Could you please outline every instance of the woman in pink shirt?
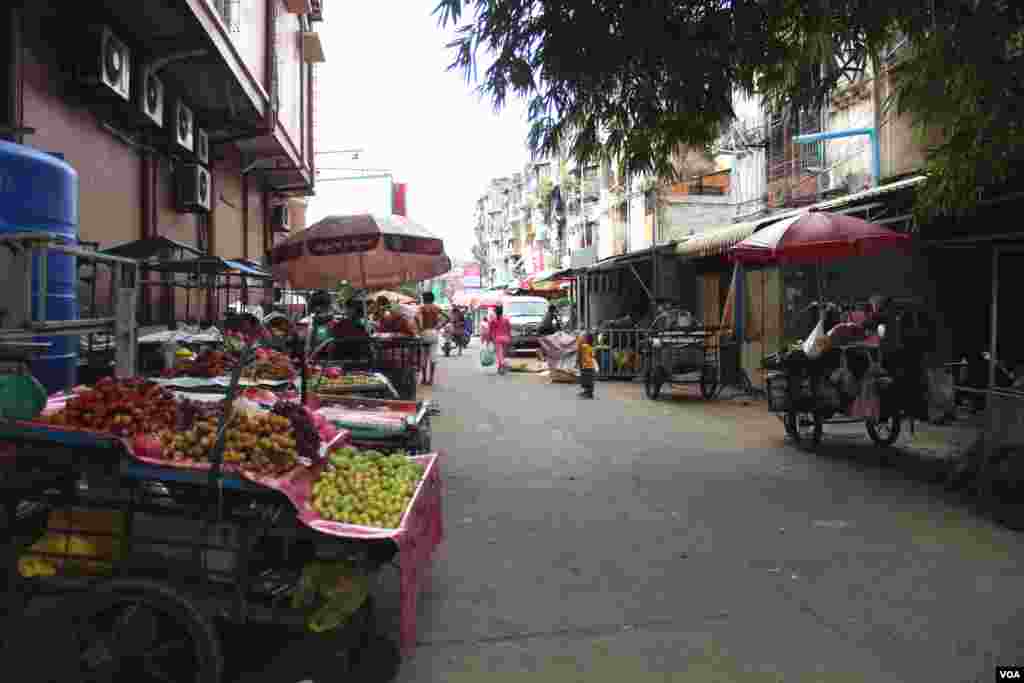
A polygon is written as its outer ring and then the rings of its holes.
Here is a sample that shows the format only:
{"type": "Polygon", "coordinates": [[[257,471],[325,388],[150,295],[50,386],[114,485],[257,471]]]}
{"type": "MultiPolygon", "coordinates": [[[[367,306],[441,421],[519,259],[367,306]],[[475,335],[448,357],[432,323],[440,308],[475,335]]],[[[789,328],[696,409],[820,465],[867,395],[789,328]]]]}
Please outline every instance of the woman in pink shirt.
{"type": "Polygon", "coordinates": [[[505,372],[505,355],[507,345],[511,343],[511,324],[509,319],[503,315],[503,306],[499,304],[494,308],[494,317],[490,320],[487,331],[488,340],[494,344],[498,370],[498,374],[503,375],[505,372]]]}

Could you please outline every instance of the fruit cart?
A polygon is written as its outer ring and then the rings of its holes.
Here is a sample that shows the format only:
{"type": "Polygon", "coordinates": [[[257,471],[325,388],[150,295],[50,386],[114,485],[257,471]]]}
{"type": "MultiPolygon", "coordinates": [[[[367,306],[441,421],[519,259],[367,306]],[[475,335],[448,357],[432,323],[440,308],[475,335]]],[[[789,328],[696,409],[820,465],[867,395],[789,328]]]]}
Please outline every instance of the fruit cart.
{"type": "MultiPolygon", "coordinates": [[[[7,517],[1,533],[8,560],[4,606],[8,653],[45,677],[40,680],[220,681],[224,665],[220,634],[224,624],[275,624],[303,633],[321,655],[288,666],[288,674],[313,680],[332,680],[347,673],[363,681],[360,658],[374,634],[370,582],[376,572],[399,557],[402,586],[402,645],[415,643],[415,603],[420,573],[441,537],[439,469],[436,455],[386,458],[387,472],[401,472],[402,497],[392,494],[386,511],[339,495],[372,474],[375,461],[349,454],[336,461],[329,448],[348,439],[342,431],[308,457],[316,432],[305,408],[282,400],[269,415],[223,410],[204,415],[205,406],[184,404],[195,413],[195,428],[166,430],[159,441],[145,432],[151,424],[179,424],[183,410],[165,390],[143,380],[108,380],[87,392],[52,397],[42,417],[5,421],[0,427],[0,499],[7,517]],[[46,633],[46,658],[38,657],[37,633],[46,633]],[[259,444],[247,452],[249,436],[259,444]],[[251,423],[263,430],[246,431],[251,423]]],[[[233,405],[244,365],[253,360],[245,355],[233,373],[224,406],[233,405]]]]}
{"type": "Polygon", "coordinates": [[[696,326],[682,329],[652,329],[642,351],[646,355],[644,383],[646,397],[653,400],[659,398],[663,385],[699,384],[702,397],[709,400],[716,395],[721,384],[721,369],[719,361],[719,340],[720,328],[696,326]]]}
{"type": "Polygon", "coordinates": [[[427,361],[428,345],[422,338],[390,334],[380,334],[370,337],[351,339],[331,339],[323,342],[309,355],[310,361],[322,365],[322,370],[309,381],[309,392],[347,395],[376,396],[382,398],[397,398],[407,401],[416,401],[419,372],[422,363],[427,361]],[[331,368],[337,369],[337,374],[333,377],[328,375],[331,368]]]}

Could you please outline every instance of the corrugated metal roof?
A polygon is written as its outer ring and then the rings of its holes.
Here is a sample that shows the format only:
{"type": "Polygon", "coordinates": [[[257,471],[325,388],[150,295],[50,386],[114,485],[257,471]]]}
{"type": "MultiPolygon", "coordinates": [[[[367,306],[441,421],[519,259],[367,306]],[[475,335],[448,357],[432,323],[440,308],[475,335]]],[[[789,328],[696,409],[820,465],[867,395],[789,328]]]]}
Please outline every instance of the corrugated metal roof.
{"type": "Polygon", "coordinates": [[[752,221],[727,225],[700,233],[679,244],[676,251],[678,255],[691,258],[700,258],[718,255],[752,235],[760,228],[788,217],[809,211],[824,211],[852,204],[857,202],[915,186],[927,179],[922,175],[909,178],[882,186],[816,204],[796,210],[784,212],[752,221]]]}
{"type": "Polygon", "coordinates": [[[716,255],[723,252],[730,247],[752,235],[759,225],[758,221],[734,224],[703,232],[692,236],[677,246],[676,253],[681,256],[696,258],[716,255]]]}
{"type": "Polygon", "coordinates": [[[700,258],[719,255],[731,247],[754,234],[759,228],[791,216],[806,212],[806,208],[784,212],[752,221],[727,225],[700,233],[679,244],[675,254],[690,258],[700,258]]]}
{"type": "Polygon", "coordinates": [[[927,179],[923,174],[859,192],[815,204],[810,209],[818,211],[825,211],[869,198],[886,194],[919,185],[927,179]]]}

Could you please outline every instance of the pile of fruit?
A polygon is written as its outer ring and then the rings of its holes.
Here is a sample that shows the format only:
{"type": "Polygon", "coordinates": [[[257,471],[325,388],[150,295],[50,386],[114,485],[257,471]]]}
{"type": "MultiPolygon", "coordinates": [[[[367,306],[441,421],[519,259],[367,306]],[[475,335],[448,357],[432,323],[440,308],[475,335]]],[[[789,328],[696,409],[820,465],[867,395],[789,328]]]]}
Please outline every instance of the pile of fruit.
{"type": "Polygon", "coordinates": [[[258,380],[276,381],[289,380],[298,375],[289,357],[283,353],[268,349],[257,349],[256,354],[256,360],[243,370],[243,376],[249,379],[258,380]]]}
{"type": "MultiPolygon", "coordinates": [[[[295,468],[298,454],[296,437],[291,433],[289,418],[280,415],[268,414],[253,416],[235,413],[230,419],[225,436],[224,462],[237,465],[245,471],[262,476],[280,476],[295,468]]],[[[159,436],[165,458],[178,462],[206,461],[216,441],[218,421],[216,417],[201,418],[191,429],[180,431],[164,431],[159,436]]]]}
{"type": "Polygon", "coordinates": [[[205,350],[195,358],[179,360],[172,369],[164,369],[162,376],[167,378],[188,377],[211,378],[227,375],[235,367],[236,361],[233,355],[217,350],[205,350]]]}
{"type": "Polygon", "coordinates": [[[330,465],[313,486],[313,508],[324,519],[357,525],[388,529],[398,528],[404,512],[408,506],[424,473],[424,466],[408,458],[406,454],[399,452],[388,455],[375,451],[362,451],[344,447],[329,456],[330,465]]]}
{"type": "Polygon", "coordinates": [[[77,394],[69,400],[63,409],[39,419],[51,425],[86,429],[128,437],[174,427],[177,419],[177,405],[172,394],[154,383],[139,378],[117,379],[108,377],[100,380],[93,388],[77,394]]]}

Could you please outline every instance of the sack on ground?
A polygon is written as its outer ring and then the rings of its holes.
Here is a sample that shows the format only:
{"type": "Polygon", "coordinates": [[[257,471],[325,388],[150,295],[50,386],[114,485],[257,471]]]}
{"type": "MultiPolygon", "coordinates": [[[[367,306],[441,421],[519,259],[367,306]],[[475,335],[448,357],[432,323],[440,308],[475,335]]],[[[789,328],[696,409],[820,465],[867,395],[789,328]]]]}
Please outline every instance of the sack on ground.
{"type": "Polygon", "coordinates": [[[820,320],[802,345],[802,349],[807,357],[811,359],[815,359],[821,356],[825,352],[829,350],[831,341],[825,332],[823,322],[820,320]]]}

